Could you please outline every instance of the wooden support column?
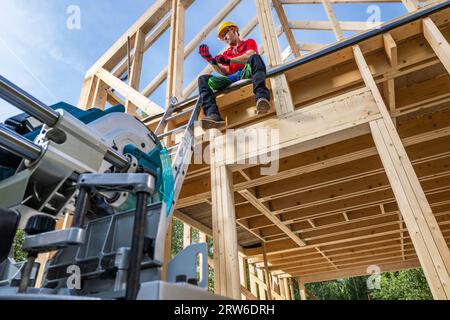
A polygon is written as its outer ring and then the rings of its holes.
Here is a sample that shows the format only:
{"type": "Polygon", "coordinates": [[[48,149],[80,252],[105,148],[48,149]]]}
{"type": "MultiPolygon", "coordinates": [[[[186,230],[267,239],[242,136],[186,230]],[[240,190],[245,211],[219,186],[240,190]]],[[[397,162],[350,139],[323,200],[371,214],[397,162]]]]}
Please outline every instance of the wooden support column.
{"type": "Polygon", "coordinates": [[[293,283],[293,278],[288,278],[289,284],[289,288],[290,292],[291,300],[295,300],[295,297],[293,283]]]}
{"type": "Polygon", "coordinates": [[[290,284],[290,278],[285,278],[281,281],[283,281],[284,291],[284,295],[287,301],[288,300],[292,300],[291,297],[290,287],[289,282],[290,284]]]}
{"type": "Polygon", "coordinates": [[[249,264],[250,284],[250,290],[252,294],[256,297],[258,297],[258,291],[256,281],[253,279],[258,276],[257,275],[255,271],[255,264],[249,264]]]}
{"type": "Polygon", "coordinates": [[[171,31],[169,53],[168,73],[166,99],[166,105],[169,105],[169,101],[170,97],[175,97],[181,100],[182,96],[184,71],[184,46],[185,24],[185,8],[181,0],[172,0],[172,14],[171,31]]]}
{"type": "MultiPolygon", "coordinates": [[[[384,45],[385,51],[391,66],[393,69],[397,69],[398,65],[398,61],[397,46],[391,34],[392,33],[384,33],[383,36],[384,45]]],[[[390,79],[383,83],[383,88],[388,105],[391,112],[395,111],[396,107],[395,79],[390,79]]],[[[394,124],[396,124],[396,120],[394,118],[394,124]]]]}
{"type": "MultiPolygon", "coordinates": [[[[134,57],[132,63],[130,62],[131,67],[130,69],[129,82],[129,86],[139,92],[139,88],[141,76],[142,66],[144,54],[145,38],[145,33],[138,29],[134,46],[134,57]]],[[[136,116],[136,106],[131,101],[127,101],[126,108],[126,112],[131,115],[136,116]]]]}
{"type": "MultiPolygon", "coordinates": [[[[262,34],[264,50],[266,54],[266,58],[269,68],[283,63],[276,30],[273,19],[271,8],[268,0],[256,0],[257,15],[262,34]]],[[[289,86],[286,78],[284,74],[276,76],[270,78],[272,89],[273,99],[278,116],[294,111],[294,106],[289,86]]]]}
{"type": "MultiPolygon", "coordinates": [[[[247,274],[246,270],[247,264],[247,260],[243,255],[239,254],[239,266],[240,278],[240,282],[242,287],[247,288],[247,274]]],[[[241,298],[244,300],[245,299],[245,295],[243,294],[241,294],[241,298]]]]}
{"type": "Polygon", "coordinates": [[[450,45],[431,18],[427,17],[428,18],[423,19],[423,30],[424,36],[427,40],[434,51],[448,72],[450,73],[450,45]]]}
{"type": "Polygon", "coordinates": [[[300,296],[300,300],[307,300],[306,296],[306,292],[305,285],[303,282],[298,281],[298,284],[300,296]]]}
{"type": "Polygon", "coordinates": [[[257,269],[257,276],[260,281],[260,282],[265,284],[264,286],[259,283],[258,282],[260,300],[267,300],[266,289],[267,289],[267,285],[265,281],[265,275],[262,269],[258,268],[257,269]]]}
{"type": "Polygon", "coordinates": [[[99,79],[95,76],[91,76],[83,80],[83,82],[82,89],[80,95],[78,104],[78,108],[85,110],[92,108],[93,101],[96,87],[98,80],[99,79]]]}
{"type": "Polygon", "coordinates": [[[234,194],[232,173],[226,165],[220,164],[224,156],[219,145],[215,142],[215,138],[221,134],[218,130],[210,130],[210,135],[211,147],[210,151],[211,155],[211,174],[212,212],[214,251],[215,279],[215,287],[216,293],[225,296],[236,299],[240,299],[240,285],[239,274],[238,251],[234,194]]]}
{"type": "Polygon", "coordinates": [[[292,31],[289,27],[289,22],[287,18],[286,14],[280,0],[273,0],[273,5],[276,11],[285,34],[293,54],[296,58],[301,56],[300,50],[299,49],[294,35],[292,31]]]}
{"type": "Polygon", "coordinates": [[[271,278],[271,274],[269,270],[267,256],[266,247],[264,241],[263,244],[263,252],[264,266],[266,278],[266,282],[268,295],[268,300],[272,300],[272,289],[271,278]]]}
{"type": "Polygon", "coordinates": [[[183,226],[183,248],[185,248],[191,245],[192,243],[192,227],[184,223],[183,226]]]}
{"type": "Polygon", "coordinates": [[[376,84],[359,46],[353,46],[355,58],[365,84],[372,92],[383,118],[370,123],[370,127],[376,147],[378,151],[399,207],[418,257],[420,261],[432,293],[435,299],[450,299],[450,254],[449,250],[419,181],[386,107],[376,84]]]}

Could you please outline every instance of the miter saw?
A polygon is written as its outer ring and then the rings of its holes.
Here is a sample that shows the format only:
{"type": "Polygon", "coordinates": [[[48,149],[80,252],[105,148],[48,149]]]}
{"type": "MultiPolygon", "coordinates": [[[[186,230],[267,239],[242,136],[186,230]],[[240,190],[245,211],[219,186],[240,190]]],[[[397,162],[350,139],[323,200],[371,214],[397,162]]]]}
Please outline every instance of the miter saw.
{"type": "Polygon", "coordinates": [[[167,151],[156,134],[152,133],[141,121],[124,113],[125,108],[119,105],[105,111],[97,109],[85,111],[64,103],[48,107],[4,78],[0,76],[0,97],[25,112],[0,125],[0,299],[211,299],[220,298],[208,292],[207,244],[194,244],[183,251],[167,264],[167,281],[161,281],[167,230],[187,167],[185,160],[191,156],[192,129],[199,112],[199,104],[194,109],[181,146],[175,158],[182,160],[172,165],[167,151]],[[19,263],[14,261],[12,243],[18,229],[25,229],[26,236],[22,248],[27,254],[27,261],[19,263]],[[56,220],[67,215],[73,216],[72,223],[64,229],[55,230],[56,220]],[[49,253],[53,256],[43,269],[36,259],[40,253],[49,253]],[[43,274],[41,285],[37,288],[36,281],[39,273],[43,274]]]}

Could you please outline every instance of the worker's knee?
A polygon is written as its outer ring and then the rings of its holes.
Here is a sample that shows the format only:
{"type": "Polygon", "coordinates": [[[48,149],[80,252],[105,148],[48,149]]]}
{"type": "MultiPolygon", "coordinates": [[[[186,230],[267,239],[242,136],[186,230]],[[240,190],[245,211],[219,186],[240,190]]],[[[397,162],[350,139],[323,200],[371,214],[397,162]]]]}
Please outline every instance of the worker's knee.
{"type": "Polygon", "coordinates": [[[253,72],[258,71],[266,71],[266,67],[264,62],[262,58],[259,54],[254,54],[249,58],[248,63],[251,67],[253,72]]]}
{"type": "Polygon", "coordinates": [[[264,62],[262,58],[259,54],[254,54],[249,58],[248,62],[252,65],[264,65],[264,62]]]}
{"type": "Polygon", "coordinates": [[[198,82],[199,88],[206,86],[208,86],[209,79],[211,78],[211,75],[203,75],[199,77],[198,82]]]}

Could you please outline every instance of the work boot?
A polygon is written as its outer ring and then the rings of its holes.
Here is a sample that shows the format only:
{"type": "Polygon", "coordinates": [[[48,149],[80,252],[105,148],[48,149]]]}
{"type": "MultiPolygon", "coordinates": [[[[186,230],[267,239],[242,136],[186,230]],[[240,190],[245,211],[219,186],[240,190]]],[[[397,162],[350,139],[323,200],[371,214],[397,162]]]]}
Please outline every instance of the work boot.
{"type": "Polygon", "coordinates": [[[224,120],[223,120],[219,114],[214,113],[210,115],[203,118],[202,121],[202,127],[205,131],[209,129],[219,129],[226,125],[224,120]]]}
{"type": "Polygon", "coordinates": [[[266,114],[271,109],[271,105],[268,99],[264,98],[261,98],[257,100],[256,107],[256,113],[259,114],[266,114]]]}

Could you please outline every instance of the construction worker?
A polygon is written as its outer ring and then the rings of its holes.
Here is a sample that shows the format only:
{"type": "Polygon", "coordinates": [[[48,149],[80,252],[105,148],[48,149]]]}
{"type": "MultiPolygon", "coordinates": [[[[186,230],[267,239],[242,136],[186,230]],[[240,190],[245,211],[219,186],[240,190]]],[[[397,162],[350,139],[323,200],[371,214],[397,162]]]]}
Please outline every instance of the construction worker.
{"type": "Polygon", "coordinates": [[[233,83],[243,79],[252,79],[254,90],[256,97],[257,114],[266,113],[271,109],[270,100],[270,93],[265,84],[266,76],[266,67],[259,53],[257,44],[253,39],[241,40],[238,27],[235,23],[229,22],[224,22],[219,26],[217,31],[218,39],[227,43],[228,49],[221,54],[213,58],[206,44],[202,44],[199,49],[200,54],[213,68],[220,76],[204,75],[200,76],[198,81],[199,87],[199,93],[205,116],[202,120],[202,125],[203,129],[220,128],[225,125],[217,106],[214,91],[219,91],[225,89],[233,83]]]}

